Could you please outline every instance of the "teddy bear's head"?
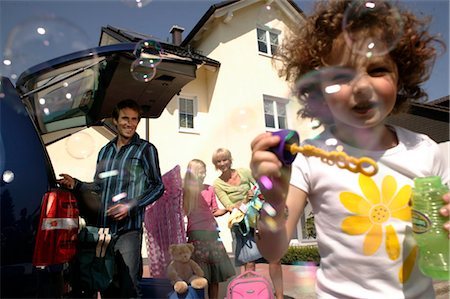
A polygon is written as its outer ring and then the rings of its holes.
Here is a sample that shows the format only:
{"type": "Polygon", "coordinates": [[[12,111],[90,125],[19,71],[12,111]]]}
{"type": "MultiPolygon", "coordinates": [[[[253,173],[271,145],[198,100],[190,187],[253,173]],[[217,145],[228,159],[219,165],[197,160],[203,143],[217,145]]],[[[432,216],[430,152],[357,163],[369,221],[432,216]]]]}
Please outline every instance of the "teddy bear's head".
{"type": "Polygon", "coordinates": [[[173,261],[181,262],[184,263],[188,263],[191,258],[192,254],[194,250],[194,245],[190,243],[183,243],[181,244],[173,244],[169,246],[169,252],[173,261]]]}

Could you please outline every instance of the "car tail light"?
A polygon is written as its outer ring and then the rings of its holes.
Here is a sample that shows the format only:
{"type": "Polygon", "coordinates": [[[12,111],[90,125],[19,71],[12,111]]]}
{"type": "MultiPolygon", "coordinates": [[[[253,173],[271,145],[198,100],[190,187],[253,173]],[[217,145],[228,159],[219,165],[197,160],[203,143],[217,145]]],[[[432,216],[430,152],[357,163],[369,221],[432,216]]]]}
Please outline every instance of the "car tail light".
{"type": "Polygon", "coordinates": [[[43,202],[41,209],[40,219],[38,228],[33,259],[33,265],[39,267],[64,263],[68,261],[75,255],[79,222],[78,224],[79,214],[76,199],[71,192],[64,190],[53,190],[48,192],[44,195],[43,202]]]}

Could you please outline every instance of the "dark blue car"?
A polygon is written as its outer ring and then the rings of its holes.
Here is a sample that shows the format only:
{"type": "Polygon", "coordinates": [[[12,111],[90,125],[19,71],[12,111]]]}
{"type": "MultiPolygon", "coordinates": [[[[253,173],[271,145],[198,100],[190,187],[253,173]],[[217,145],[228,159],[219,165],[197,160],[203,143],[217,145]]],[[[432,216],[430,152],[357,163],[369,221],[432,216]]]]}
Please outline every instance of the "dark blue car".
{"type": "Polygon", "coordinates": [[[196,64],[188,60],[171,57],[163,60],[151,81],[137,80],[130,73],[130,66],[136,59],[134,51],[137,43],[120,43],[70,54],[38,65],[24,72],[14,85],[7,77],[1,77],[0,96],[0,173],[2,177],[0,182],[1,240],[1,278],[0,297],[45,297],[54,298],[67,297],[71,289],[68,279],[70,275],[70,262],[76,254],[76,245],[80,212],[79,197],[59,186],[47,151],[46,146],[87,127],[92,127],[111,137],[115,135],[109,116],[115,104],[121,99],[132,98],[142,105],[145,118],[158,118],[172,97],[186,84],[195,78],[196,64]],[[70,101],[64,95],[70,92],[70,101]]]}

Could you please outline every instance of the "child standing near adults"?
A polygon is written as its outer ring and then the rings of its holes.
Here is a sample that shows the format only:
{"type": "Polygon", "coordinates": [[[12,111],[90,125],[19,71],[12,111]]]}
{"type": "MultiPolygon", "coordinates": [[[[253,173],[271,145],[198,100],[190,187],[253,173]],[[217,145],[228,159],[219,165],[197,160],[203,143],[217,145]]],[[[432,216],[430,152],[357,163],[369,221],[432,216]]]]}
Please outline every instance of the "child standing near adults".
{"type": "Polygon", "coordinates": [[[228,212],[226,209],[219,209],[217,203],[213,187],[203,183],[206,176],[206,166],[204,162],[198,159],[193,159],[188,164],[184,179],[183,194],[183,208],[188,220],[187,230],[188,242],[193,244],[195,249],[191,258],[198,263],[205,273],[205,277],[208,281],[208,295],[210,299],[217,299],[219,291],[219,283],[227,281],[227,279],[235,275],[235,271],[222,242],[219,236],[219,229],[215,217],[221,216],[228,212]]]}
{"type": "MultiPolygon", "coordinates": [[[[397,126],[386,124],[386,117],[400,110],[412,100],[427,99],[426,93],[420,85],[427,80],[439,46],[445,46],[438,37],[427,32],[426,23],[413,14],[381,1],[353,1],[332,0],[317,5],[300,30],[288,38],[278,52],[278,56],[283,62],[285,75],[297,84],[298,98],[303,106],[298,115],[318,119],[326,129],[316,138],[302,142],[329,151],[336,150],[336,145],[349,155],[356,157],[368,156],[377,162],[378,172],[371,177],[349,171],[315,157],[307,157],[299,153],[291,166],[283,165],[274,153],[268,150],[280,144],[280,137],[265,132],[253,139],[251,167],[254,177],[260,180],[265,198],[277,212],[274,225],[270,225],[269,216],[263,210],[259,223],[258,246],[264,257],[270,260],[278,260],[285,252],[307,200],[311,203],[314,214],[321,261],[316,277],[316,290],[318,298],[435,298],[432,280],[421,273],[418,267],[418,252],[412,231],[410,200],[414,178],[436,175],[449,184],[449,169],[437,144],[428,137],[397,126]],[[364,19],[358,20],[357,14],[364,14],[364,19]]],[[[440,213],[446,218],[450,214],[450,192],[443,197],[440,213]]],[[[448,221],[443,227],[448,231],[450,226],[448,221]]]]}

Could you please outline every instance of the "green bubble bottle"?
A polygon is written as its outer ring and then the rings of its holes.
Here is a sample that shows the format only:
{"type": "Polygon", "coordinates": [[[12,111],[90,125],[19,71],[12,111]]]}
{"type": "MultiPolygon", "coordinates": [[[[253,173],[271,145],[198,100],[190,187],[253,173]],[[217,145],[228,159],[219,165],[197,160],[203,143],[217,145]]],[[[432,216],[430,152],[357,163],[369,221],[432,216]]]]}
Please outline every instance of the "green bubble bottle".
{"type": "Polygon", "coordinates": [[[448,192],[448,188],[442,184],[440,176],[428,176],[430,177],[415,178],[412,196],[412,220],[414,236],[419,249],[419,268],[423,274],[437,280],[450,280],[449,263],[449,244],[448,233],[443,227],[444,223],[448,221],[448,217],[442,216],[438,211],[443,207],[444,203],[442,196],[448,192]]]}

